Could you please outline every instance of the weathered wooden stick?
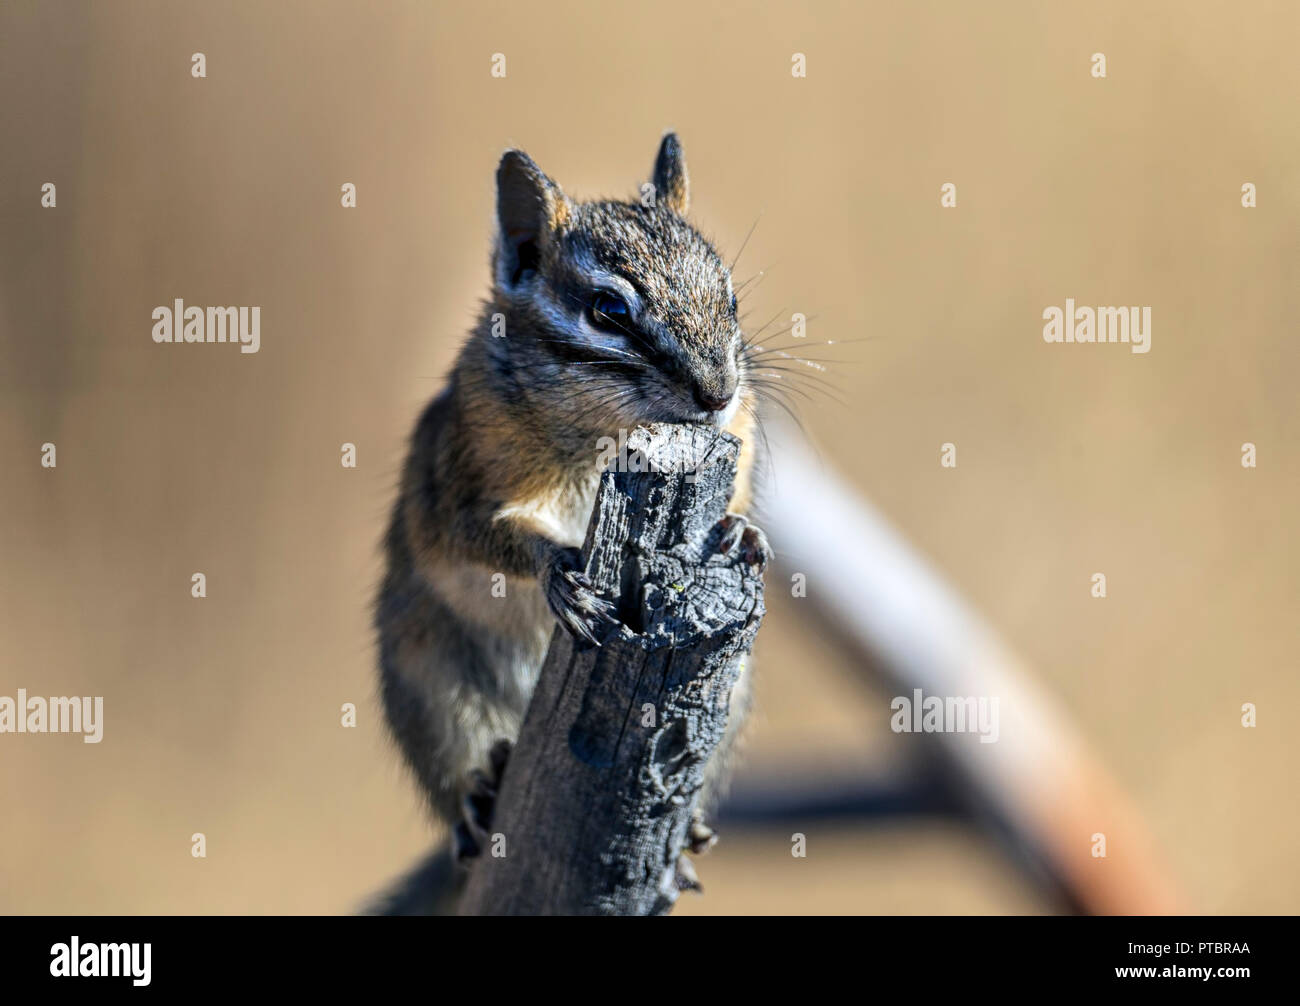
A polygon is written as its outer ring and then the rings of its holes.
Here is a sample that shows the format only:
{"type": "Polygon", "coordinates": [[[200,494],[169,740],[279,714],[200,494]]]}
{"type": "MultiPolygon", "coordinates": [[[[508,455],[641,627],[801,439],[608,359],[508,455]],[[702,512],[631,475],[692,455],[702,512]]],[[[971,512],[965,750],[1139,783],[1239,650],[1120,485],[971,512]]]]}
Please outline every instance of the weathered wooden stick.
{"type": "Polygon", "coordinates": [[[653,914],[667,911],[676,899],[675,864],[684,847],[707,761],[724,734],[731,691],[764,612],[761,570],[741,559],[742,548],[719,551],[740,441],[710,427],[661,424],[635,430],[603,475],[583,551],[588,576],[601,596],[620,599],[619,618],[629,630],[608,635],[599,647],[579,642],[557,628],[499,792],[488,847],[473,865],[460,914],[653,914]]]}

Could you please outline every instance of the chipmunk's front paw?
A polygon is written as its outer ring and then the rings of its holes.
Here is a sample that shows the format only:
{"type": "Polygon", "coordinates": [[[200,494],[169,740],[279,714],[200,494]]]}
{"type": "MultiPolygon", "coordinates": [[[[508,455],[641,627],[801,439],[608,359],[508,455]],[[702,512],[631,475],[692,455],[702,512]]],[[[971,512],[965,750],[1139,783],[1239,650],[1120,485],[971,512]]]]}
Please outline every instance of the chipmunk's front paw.
{"type": "Polygon", "coordinates": [[[738,549],[739,556],[746,564],[758,566],[761,573],[774,555],[763,531],[756,525],[749,522],[744,516],[729,513],[718,523],[723,535],[717,550],[726,555],[738,549]]]}
{"type": "Polygon", "coordinates": [[[505,767],[512,749],[512,742],[501,738],[493,746],[489,753],[487,770],[475,769],[470,774],[470,785],[462,804],[462,817],[452,829],[456,862],[463,864],[481,854],[489,840],[496,799],[505,767]]]}
{"type": "Polygon", "coordinates": [[[589,579],[579,568],[580,555],[577,549],[560,549],[544,569],[542,583],[549,606],[562,626],[574,636],[599,645],[604,630],[618,625],[615,604],[596,595],[589,579]]]}

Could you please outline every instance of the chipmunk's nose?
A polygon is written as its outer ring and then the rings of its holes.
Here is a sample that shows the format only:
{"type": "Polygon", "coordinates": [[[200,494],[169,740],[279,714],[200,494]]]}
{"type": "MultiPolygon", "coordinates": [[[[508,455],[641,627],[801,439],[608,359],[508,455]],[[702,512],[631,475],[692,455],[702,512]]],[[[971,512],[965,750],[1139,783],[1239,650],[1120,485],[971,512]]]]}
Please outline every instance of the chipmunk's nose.
{"type": "Polygon", "coordinates": [[[716,388],[706,388],[696,383],[694,390],[694,396],[698,405],[706,412],[718,412],[726,409],[731,402],[734,392],[734,388],[724,395],[720,394],[716,388]]]}

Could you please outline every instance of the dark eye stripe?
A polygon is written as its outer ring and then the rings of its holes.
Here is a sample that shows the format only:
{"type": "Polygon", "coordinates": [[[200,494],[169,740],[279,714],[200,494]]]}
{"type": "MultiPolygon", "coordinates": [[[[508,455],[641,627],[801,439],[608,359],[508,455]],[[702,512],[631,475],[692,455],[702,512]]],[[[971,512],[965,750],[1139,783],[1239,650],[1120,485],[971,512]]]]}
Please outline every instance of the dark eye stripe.
{"type": "Polygon", "coordinates": [[[539,342],[540,349],[558,363],[586,364],[599,363],[600,368],[585,368],[594,373],[597,369],[602,375],[609,376],[620,374],[630,378],[635,376],[640,369],[636,362],[583,343],[559,338],[546,337],[539,342]]]}

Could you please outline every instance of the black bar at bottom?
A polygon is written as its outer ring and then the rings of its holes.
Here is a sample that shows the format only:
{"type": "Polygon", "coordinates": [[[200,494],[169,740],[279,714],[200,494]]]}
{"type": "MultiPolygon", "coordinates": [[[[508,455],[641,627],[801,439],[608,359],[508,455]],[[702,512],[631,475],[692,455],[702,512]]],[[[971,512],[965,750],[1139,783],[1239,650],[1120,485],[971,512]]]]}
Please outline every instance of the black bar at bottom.
{"type": "MultiPolygon", "coordinates": [[[[1295,927],[1291,917],[1042,918],[890,917],[657,920],[653,936],[611,925],[556,922],[503,924],[470,920],[292,917],[51,917],[0,918],[0,979],[6,992],[69,991],[94,994],[112,987],[134,994],[157,990],[324,992],[370,991],[411,983],[435,996],[468,986],[489,995],[506,992],[513,980],[523,990],[550,988],[554,994],[582,978],[625,970],[624,981],[645,988],[703,971],[711,989],[720,994],[783,972],[814,982],[809,991],[841,976],[867,995],[875,976],[927,991],[949,987],[971,990],[1102,986],[1229,987],[1285,981],[1293,976],[1287,947],[1295,927]],[[665,971],[645,973],[659,953],[672,962],[665,971]]],[[[622,986],[601,984],[602,996],[622,986]]]]}

